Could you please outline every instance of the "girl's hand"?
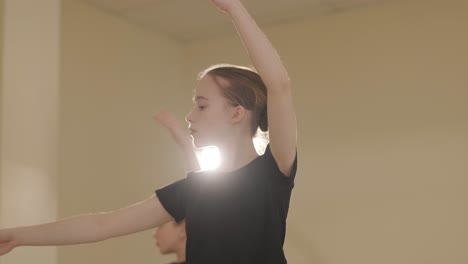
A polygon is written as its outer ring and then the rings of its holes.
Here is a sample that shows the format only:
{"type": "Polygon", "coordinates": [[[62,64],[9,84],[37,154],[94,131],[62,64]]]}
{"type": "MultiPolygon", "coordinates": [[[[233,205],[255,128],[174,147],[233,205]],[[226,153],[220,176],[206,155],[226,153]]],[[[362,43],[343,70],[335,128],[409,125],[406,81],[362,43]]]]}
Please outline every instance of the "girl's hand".
{"type": "Polygon", "coordinates": [[[212,3],[219,9],[224,12],[229,13],[231,12],[232,8],[239,4],[241,4],[240,0],[211,0],[212,3]]]}
{"type": "Polygon", "coordinates": [[[192,138],[189,134],[188,129],[182,127],[180,123],[177,120],[172,114],[165,110],[162,110],[156,115],[152,118],[167,129],[168,129],[176,143],[178,144],[182,151],[185,155],[184,159],[186,168],[188,172],[199,171],[200,167],[195,151],[195,147],[193,144],[192,138]]]}
{"type": "Polygon", "coordinates": [[[192,140],[189,134],[187,129],[184,129],[174,116],[169,112],[165,110],[161,110],[159,113],[154,116],[153,115],[153,119],[163,126],[167,129],[168,129],[171,135],[175,141],[179,146],[184,147],[191,146],[192,144],[192,140]]]}
{"type": "Polygon", "coordinates": [[[14,242],[13,241],[13,240],[4,230],[0,230],[0,256],[5,255],[16,247],[14,242]]]}

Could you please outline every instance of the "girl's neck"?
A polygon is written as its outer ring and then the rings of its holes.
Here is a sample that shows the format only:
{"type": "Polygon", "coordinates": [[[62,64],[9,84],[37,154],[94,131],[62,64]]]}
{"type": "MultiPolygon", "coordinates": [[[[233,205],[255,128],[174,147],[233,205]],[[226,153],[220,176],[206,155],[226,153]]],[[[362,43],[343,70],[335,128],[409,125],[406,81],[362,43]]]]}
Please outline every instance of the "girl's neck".
{"type": "Polygon", "coordinates": [[[251,138],[248,139],[237,141],[232,141],[218,146],[220,154],[221,162],[220,166],[216,171],[224,172],[228,172],[236,170],[246,165],[259,156],[256,151],[251,138]]]}
{"type": "Polygon", "coordinates": [[[181,245],[176,253],[177,261],[177,263],[185,263],[186,261],[185,255],[186,255],[185,247],[185,243],[184,241],[183,245],[181,245]]]}

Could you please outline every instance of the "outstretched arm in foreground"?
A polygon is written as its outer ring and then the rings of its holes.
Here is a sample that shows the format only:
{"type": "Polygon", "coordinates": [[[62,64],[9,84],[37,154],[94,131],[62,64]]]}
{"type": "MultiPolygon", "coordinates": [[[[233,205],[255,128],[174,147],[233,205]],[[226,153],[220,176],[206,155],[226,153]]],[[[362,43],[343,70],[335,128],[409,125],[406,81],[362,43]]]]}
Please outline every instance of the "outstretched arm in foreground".
{"type": "Polygon", "coordinates": [[[16,247],[21,246],[35,246],[68,245],[97,242],[114,237],[121,236],[153,228],[171,220],[172,218],[162,206],[157,196],[154,195],[143,201],[124,208],[113,211],[100,213],[80,215],[55,222],[38,225],[4,229],[0,229],[0,256],[6,254],[16,247]]]}

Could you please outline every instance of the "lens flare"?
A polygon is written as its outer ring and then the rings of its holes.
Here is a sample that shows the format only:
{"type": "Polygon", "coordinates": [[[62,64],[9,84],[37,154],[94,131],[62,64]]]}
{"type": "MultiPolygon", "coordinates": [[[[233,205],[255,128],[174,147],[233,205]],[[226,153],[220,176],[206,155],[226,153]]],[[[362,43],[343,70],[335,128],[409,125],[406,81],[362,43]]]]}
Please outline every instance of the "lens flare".
{"type": "Polygon", "coordinates": [[[210,170],[214,170],[219,167],[221,162],[220,153],[218,148],[214,146],[211,146],[200,149],[197,154],[197,157],[202,171],[210,170]]]}

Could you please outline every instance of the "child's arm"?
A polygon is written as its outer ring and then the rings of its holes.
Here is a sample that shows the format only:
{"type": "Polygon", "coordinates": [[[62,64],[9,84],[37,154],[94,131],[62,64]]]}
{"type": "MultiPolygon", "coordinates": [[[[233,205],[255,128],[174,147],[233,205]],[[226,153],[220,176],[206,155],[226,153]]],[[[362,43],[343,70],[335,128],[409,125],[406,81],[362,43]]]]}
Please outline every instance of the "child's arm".
{"type": "Polygon", "coordinates": [[[266,86],[268,94],[267,99],[267,110],[269,131],[270,147],[272,153],[280,169],[284,174],[290,176],[296,153],[297,141],[297,129],[296,118],[291,91],[290,81],[287,72],[276,51],[268,39],[242,4],[240,0],[211,0],[217,7],[230,15],[241,39],[252,62],[266,86]]]}
{"type": "Polygon", "coordinates": [[[40,225],[20,227],[7,229],[0,229],[0,256],[9,252],[17,246],[37,246],[68,245],[97,242],[114,237],[121,236],[145,230],[156,227],[172,219],[172,218],[163,207],[155,194],[149,198],[143,201],[124,208],[113,211],[93,214],[81,215],[58,221],[40,225]]]}
{"type": "Polygon", "coordinates": [[[180,147],[184,155],[184,159],[187,172],[192,172],[200,170],[200,166],[198,160],[196,156],[196,150],[193,144],[192,137],[188,134],[188,130],[183,128],[177,120],[172,114],[165,110],[161,110],[158,114],[153,117],[154,119],[167,129],[168,129],[177,145],[180,147]]]}

